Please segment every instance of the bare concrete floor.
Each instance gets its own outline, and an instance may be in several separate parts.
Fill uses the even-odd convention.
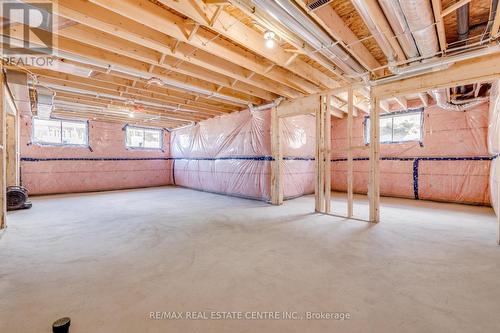
[[[496,220],[490,208],[383,198],[382,223],[377,225],[312,214],[313,196],[287,202],[279,208],[264,203],[176,188],[166,187],[151,189],[35,198],[33,209],[9,214],[9,228],[0,237],[0,332],[50,332],[51,323],[61,316],[71,316],[72,322],[71,332],[347,332],[500,332],[500,247],[496,245]],[[351,320],[150,320],[150,311],[291,311],[303,315],[307,311],[350,312]]]

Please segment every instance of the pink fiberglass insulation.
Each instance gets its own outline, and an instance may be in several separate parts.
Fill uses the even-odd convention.
[[[171,155],[174,160],[173,171],[173,178],[174,184],[190,188],[211,192],[261,200],[270,200],[270,167],[271,163],[270,138],[270,111],[252,111],[246,110],[203,121],[191,127],[175,130],[171,134]]]
[[[487,148],[488,103],[484,103],[465,112],[456,112],[446,111],[434,105],[424,109],[423,138],[422,143],[416,142],[381,144],[380,151],[380,187],[382,195],[452,202],[490,205],[489,178],[492,157]],[[347,162],[345,163],[347,142],[347,120],[343,119],[334,119],[332,123],[332,190],[346,191]],[[359,149],[354,151],[354,191],[358,193],[367,193],[369,163],[368,159],[368,147],[363,150]],[[353,146],[364,146],[364,116],[359,116],[354,119],[353,132]]]
[[[490,176],[491,201],[492,205],[495,210],[497,215],[500,214],[499,198],[500,190],[499,184],[500,178],[500,162],[498,156],[500,153],[500,81],[496,80],[492,85],[490,96],[489,121],[488,132],[488,148],[490,154],[497,156],[492,162]]]
[[[89,121],[89,147],[59,146],[31,144],[32,121],[30,116],[21,116],[21,177],[22,185],[28,188],[30,195],[42,194],[71,193],[159,186],[171,184],[171,162],[168,158],[169,152],[170,135],[167,131],[163,131],[163,150],[151,150],[129,149],[125,148],[125,139],[124,124],[96,121]]]
[[[287,199],[300,196],[306,194],[314,193],[314,187],[315,165],[314,159],[315,155],[315,117],[312,115],[304,115],[281,119],[281,136],[283,151],[283,168],[284,198]]]

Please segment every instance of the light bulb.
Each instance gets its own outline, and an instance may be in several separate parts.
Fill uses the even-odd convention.
[[[134,118],[134,115],[131,111],[129,114],[129,118]]]
[[[274,40],[276,35],[273,31],[269,31],[269,30],[265,32],[263,37],[264,37],[266,47],[269,48],[273,48],[275,45],[275,40]]]
[[[274,48],[275,44],[275,41],[273,39],[269,39],[265,41],[265,46],[268,48]]]

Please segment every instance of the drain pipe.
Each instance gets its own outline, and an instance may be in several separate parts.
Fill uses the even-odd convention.
[[[351,0],[354,6],[368,28],[372,36],[380,47],[389,62],[395,62],[398,56],[387,37],[386,34],[392,34],[391,29],[377,3],[371,0],[369,4],[364,0]],[[374,17],[378,17],[380,23],[384,25],[380,27],[374,22]],[[402,61],[403,59],[397,59]]]

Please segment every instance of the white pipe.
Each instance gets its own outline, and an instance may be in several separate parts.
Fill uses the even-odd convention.
[[[64,86],[50,83],[44,83],[44,85],[52,88],[58,90],[74,93],[95,97],[95,96],[99,96],[114,100],[125,102],[130,100],[127,98],[113,95],[104,93],[98,93],[88,90],[81,89]],[[163,109],[179,111],[187,112],[192,113],[199,113],[198,111],[182,108],[180,108],[168,105],[151,102],[139,100],[135,100],[138,104],[142,104],[142,105],[154,107],[159,109]]]
[[[196,122],[192,121],[191,123],[183,126],[177,127],[174,128],[169,131],[171,132],[183,129],[192,127],[196,125]]]
[[[149,73],[136,70],[120,66],[111,65],[103,61],[91,59],[70,53],[65,51],[57,50],[55,56],[96,67],[106,70],[110,69],[116,72],[147,80],[151,79],[153,76]],[[189,91],[225,100],[244,105],[248,101],[233,97],[224,95],[201,88],[166,79],[161,79],[164,85]],[[19,47],[24,47],[24,42],[18,39],[2,35],[3,38],[8,39],[11,45],[19,45]]]
[[[271,108],[276,107],[283,101],[283,98],[282,97],[278,98],[270,103],[258,106],[254,106],[251,104],[249,104],[249,108],[248,109],[253,112],[254,111],[261,111],[266,110]]]
[[[340,48],[330,36],[324,32],[305,14],[298,8],[288,0],[252,0],[254,4],[278,21],[294,33],[298,35],[307,43],[317,50],[331,61],[345,73],[349,75],[356,75],[366,71],[363,67],[346,52]]]
[[[373,86],[392,82],[404,78],[418,75],[428,71],[437,71],[445,69],[452,65],[453,63],[470,59],[486,55],[495,53],[500,51],[500,45],[497,43],[493,45],[489,45],[477,50],[465,53],[440,58],[436,58],[436,60],[431,61],[412,66],[404,67],[393,67],[392,69],[396,75],[391,77],[381,79],[369,82]]]
[[[374,21],[374,15],[365,3],[365,0],[352,0],[353,4],[360,15],[376,41],[385,55],[389,62],[394,62],[397,56],[394,50],[387,39],[384,32],[380,28]]]
[[[89,59],[76,55],[67,52],[63,52],[59,51],[57,56],[67,59],[86,64],[99,67],[106,70],[110,69],[113,71],[147,80],[154,78],[153,75],[144,72],[131,69],[120,66],[110,65],[104,62]],[[163,78],[161,78],[163,85],[182,89],[193,92],[226,100],[240,104],[245,104],[247,101],[238,98],[227,96],[214,92],[200,88],[185,84],[173,81]]]
[[[55,105],[58,106],[69,107],[83,111],[106,112],[106,114],[124,115],[126,116],[131,112],[127,111],[123,111],[123,108],[109,106],[107,107],[91,106],[80,104],[75,102],[71,102],[59,100],[55,100]],[[163,119],[167,119],[177,121],[187,121],[187,120],[170,116],[158,114],[154,117],[159,117]],[[137,112],[138,115],[146,117],[153,116],[152,114],[144,113]]]
[[[458,105],[453,104],[448,102],[445,89],[435,89],[430,91],[437,105],[437,106],[445,110],[458,112],[462,112],[481,104],[487,100],[481,98],[464,104]]]

